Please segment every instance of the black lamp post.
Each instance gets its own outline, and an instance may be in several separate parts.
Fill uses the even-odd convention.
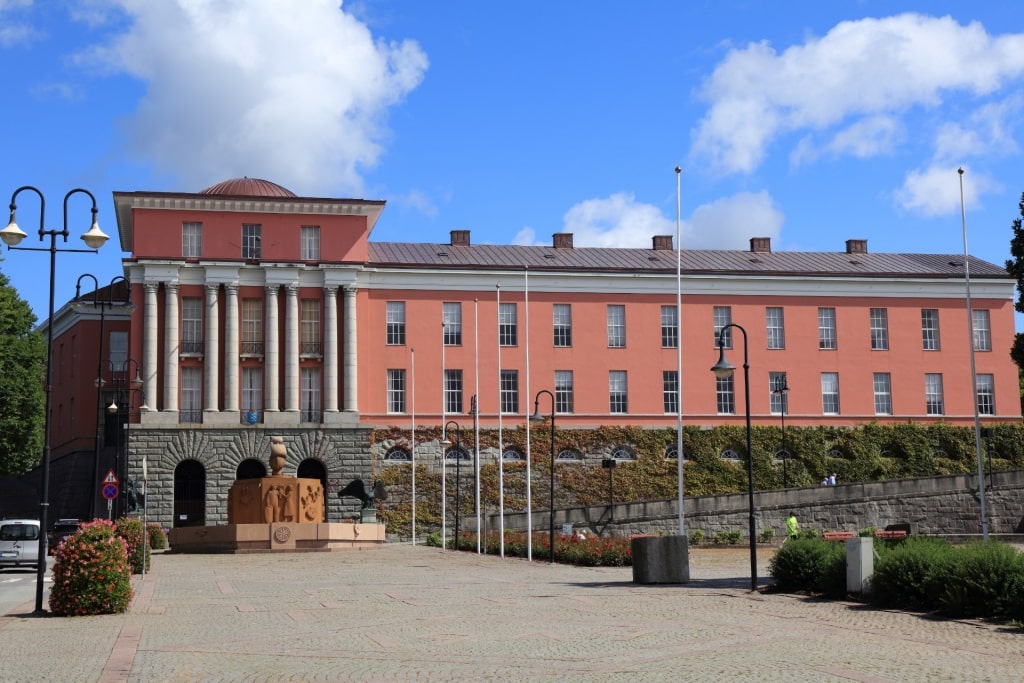
[[[450,421],[445,424],[444,430],[446,434],[449,425],[454,425],[455,431],[456,480],[455,526],[454,549],[458,550],[460,546],[459,540],[460,526],[460,472],[461,450],[461,426],[456,421]],[[446,445],[453,443],[445,439],[442,443]]]
[[[788,406],[788,394],[789,388],[785,379],[783,379],[782,386],[773,390],[773,394],[780,396],[781,406],[780,405],[781,429],[781,447],[780,454],[783,461],[784,475],[784,488],[788,488],[788,478],[787,463],[790,455],[786,449],[785,434],[785,417]]]
[[[96,437],[94,441],[94,453],[92,483],[99,485],[100,438],[101,426],[100,422],[102,401],[102,379],[104,355],[104,326],[106,309],[115,307],[130,312],[134,309],[130,297],[130,285],[124,276],[115,276],[106,289],[106,300],[100,298],[98,280],[93,274],[85,273],[77,279],[75,296],[72,307],[80,313],[90,308],[99,308],[100,315],[98,339],[99,339],[96,387],[96,408],[97,414]],[[81,282],[87,278],[93,280],[93,291],[90,299],[83,298],[81,294]],[[95,488],[91,498],[90,515],[93,519],[97,516]],[[123,291],[124,298],[114,299],[115,290],[119,285]]]
[[[551,564],[555,562],[554,504],[555,440],[555,398],[551,391],[542,389],[535,395],[535,411],[529,420],[539,422],[544,419],[539,410],[539,401],[542,394],[549,396],[551,400],[551,412],[550,417],[551,423],[550,446],[550,489],[549,529],[550,557]]]
[[[43,590],[47,567],[47,545],[50,461],[51,444],[50,425],[52,405],[52,368],[53,324],[56,256],[57,252],[96,252],[110,238],[100,230],[96,218],[98,211],[95,198],[88,190],[77,188],[70,191],[64,197],[63,230],[45,229],[45,199],[41,191],[31,186],[22,186],[13,193],[10,204],[10,222],[0,233],[0,237],[10,250],[46,251],[50,253],[46,368],[45,375],[44,444],[42,462],[42,478],[40,508],[39,558],[37,568],[35,612],[43,612]],[[27,236],[16,224],[16,198],[23,190],[30,190],[39,196],[40,204],[40,222],[38,233],[41,242],[47,235],[50,239],[49,248],[21,247],[16,246]],[[66,243],[69,235],[67,211],[69,197],[77,193],[87,194],[92,202],[92,221],[90,229],[81,236],[88,249],[57,249],[57,236],[61,236]]]
[[[119,446],[115,462],[122,491],[121,500],[127,500],[130,486],[128,467],[130,444],[130,427],[134,397],[138,394],[140,411],[145,409],[145,398],[139,364],[135,359],[129,358],[118,365],[108,360],[111,380],[115,387],[115,393],[106,409],[109,415],[115,416],[117,434],[121,433],[121,408],[116,404],[123,394],[125,403],[125,417],[124,426],[125,438],[123,460]],[[126,503],[121,502],[117,511],[118,518],[128,512]],[[129,374],[134,368],[134,376],[129,380]],[[99,383],[103,385],[104,381],[100,378]]]
[[[602,467],[608,470],[609,486],[609,522],[612,522],[614,518],[613,505],[614,507],[613,490],[613,472],[617,464],[615,458],[607,458],[602,460]]]
[[[717,363],[711,369],[719,379],[726,379],[733,376],[735,368],[725,357],[725,331],[731,328],[736,328],[740,330],[743,336],[744,344],[744,361],[743,365],[745,390],[746,434],[747,465],[748,473],[749,536],[750,550],[751,582],[751,591],[757,591],[757,571],[754,490],[753,457],[752,451],[751,434],[750,390],[749,377],[748,343],[746,330],[737,323],[729,323],[721,328],[718,342],[720,357]]]

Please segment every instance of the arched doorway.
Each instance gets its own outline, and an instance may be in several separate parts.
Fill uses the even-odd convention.
[[[236,480],[255,479],[262,478],[267,476],[267,469],[265,464],[258,460],[250,458],[242,461],[238,466],[236,470]]]
[[[195,460],[184,460],[176,466],[174,476],[174,503],[173,526],[178,527],[205,526],[205,470],[201,463]]]
[[[324,498],[324,518],[327,522],[327,474],[326,469],[321,461],[314,459],[306,459],[299,464],[296,471],[296,478],[316,479],[321,482]]]

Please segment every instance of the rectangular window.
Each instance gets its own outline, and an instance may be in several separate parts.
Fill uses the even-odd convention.
[[[320,261],[320,226],[301,226],[300,237],[300,259],[306,261]]]
[[[977,398],[978,414],[983,415],[991,416],[995,415],[994,394],[994,375],[990,374],[977,374]]]
[[[607,325],[608,347],[613,348],[624,348],[626,344],[625,313],[625,306],[621,305],[607,305]]]
[[[315,367],[300,368],[300,423],[322,423],[320,369]]]
[[[499,345],[502,346],[512,347],[517,346],[517,334],[518,330],[517,319],[517,307],[515,303],[501,303],[498,314],[499,316]]]
[[[450,370],[446,369],[444,372],[444,386],[445,412],[451,414],[463,413],[463,374],[462,370]]]
[[[250,424],[254,424],[262,421],[262,387],[263,369],[259,367],[243,367],[241,374],[241,402],[242,420]],[[250,414],[255,414],[255,420],[251,419]]]
[[[890,373],[874,373],[873,378],[874,406],[876,415],[892,415],[891,379]]]
[[[242,326],[241,333],[241,346],[240,353],[244,356],[262,356],[264,352],[263,339],[262,300],[245,298],[241,303]]]
[[[572,347],[572,327],[571,304],[554,304],[553,311],[554,347]]]
[[[555,370],[555,395],[556,413],[574,413],[574,401],[573,372],[570,370]]]
[[[944,414],[943,386],[942,375],[938,373],[927,373],[925,376],[925,387],[926,413],[929,415],[940,415]]]
[[[887,309],[883,308],[871,308],[869,313],[871,346],[871,350],[888,350],[889,346],[887,314]]]
[[[662,348],[678,348],[678,310],[676,306],[661,306],[661,328]]]
[[[443,305],[443,343],[447,346],[456,346],[461,345],[462,337],[462,328],[461,303],[455,302],[445,302]]]
[[[257,260],[261,258],[261,225],[257,224],[244,224],[242,227],[242,258],[248,260]]]
[[[519,412],[519,403],[518,370],[500,370],[500,409],[503,414],[515,414]]]
[[[836,314],[835,308],[827,307],[822,307],[818,309],[819,335],[819,349],[826,350],[833,350],[837,348]]]
[[[197,258],[201,257],[202,237],[202,223],[196,222],[184,222],[182,225],[182,256],[185,258]]]
[[[679,391],[678,372],[674,370],[663,371],[663,406],[665,414],[678,414],[679,408]]]
[[[124,331],[112,331],[109,337],[109,359],[111,367],[117,370],[126,369],[128,357],[128,332]]]
[[[727,328],[728,325],[732,323],[731,312],[731,307],[727,306],[715,306],[713,310],[714,334],[714,347],[718,348],[720,340],[724,342],[723,346],[727,349],[732,349],[732,328]]]
[[[736,414],[735,401],[734,378],[735,377],[731,376],[726,378],[716,377],[716,390],[717,410],[718,414]]]
[[[937,309],[921,309],[923,350],[940,350],[939,337],[939,313]]]
[[[387,413],[406,413],[406,371],[403,369],[389,369],[387,372]]]
[[[975,351],[992,351],[991,340],[990,316],[988,310],[972,310],[973,331],[974,347]]]
[[[624,414],[628,412],[627,372],[623,371],[609,371],[609,387],[610,413]]]
[[[320,301],[316,299],[305,299],[300,301],[300,356],[322,356],[321,340],[320,311]]]
[[[839,414],[840,410],[839,382],[838,373],[833,373],[829,372],[821,374],[822,408],[824,414],[835,415]]]
[[[785,344],[784,314],[782,307],[766,307],[766,317],[767,349],[785,349]]]
[[[770,412],[777,415],[784,414],[788,414],[788,393],[787,374],[784,372],[769,372],[770,406]]]
[[[181,354],[186,355],[202,355],[203,333],[203,303],[201,297],[181,297]]]
[[[406,331],[405,302],[398,302],[390,301],[386,303],[386,343],[389,345],[405,345],[406,341]]]
[[[179,415],[179,423],[202,423],[202,367],[181,367],[181,384],[180,395],[181,401]]]

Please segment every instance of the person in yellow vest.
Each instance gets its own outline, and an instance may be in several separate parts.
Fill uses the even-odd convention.
[[[786,520],[787,535],[790,540],[798,538],[799,534],[799,524],[794,512],[791,512]]]

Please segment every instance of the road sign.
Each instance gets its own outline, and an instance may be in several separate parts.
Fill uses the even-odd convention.
[[[117,498],[119,491],[119,486],[115,483],[105,483],[102,487],[102,496],[109,501]]]
[[[109,469],[103,480],[103,484],[111,484],[118,485],[120,482],[113,469]]]

